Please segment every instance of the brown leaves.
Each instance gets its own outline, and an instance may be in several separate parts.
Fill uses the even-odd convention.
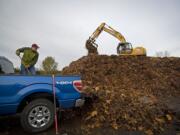
[[[164,118],[155,118],[156,121],[161,124],[165,123],[165,122]]]
[[[105,101],[107,102],[105,103],[110,104],[112,100],[110,99]]]
[[[114,129],[117,130],[118,128],[118,124],[115,122],[114,122],[111,124]]]
[[[86,87],[83,91],[89,95],[89,96],[94,95],[99,98],[98,100],[92,99],[92,103],[90,107],[85,105],[86,108],[91,108],[88,111],[85,109],[83,113],[83,122],[85,119],[85,125],[88,125],[87,128],[106,127],[111,127],[116,130],[120,128],[128,130],[138,130],[143,132],[148,135],[152,135],[156,132],[161,132],[168,121],[172,121],[173,116],[165,111],[168,109],[164,104],[161,99],[163,98],[165,99],[170,96],[180,96],[179,87],[180,85],[174,85],[173,81],[174,82],[179,82],[180,70],[179,72],[180,59],[178,58],[168,59],[170,58],[162,58],[138,57],[116,56],[96,55],[98,56],[92,56],[84,57],[70,64],[70,66],[63,69],[62,73],[71,75],[74,74],[81,74],[82,76],[83,82]]]
[[[93,117],[97,116],[98,112],[96,111],[92,111],[89,116],[84,119],[87,120],[88,120],[92,118]]]
[[[97,115],[99,113],[96,111],[92,111],[94,112],[91,112],[90,116],[93,117]]]
[[[147,135],[153,135],[155,134],[151,131],[153,130],[148,129],[150,130],[146,130],[145,133]]]
[[[172,119],[171,115],[167,114],[166,113],[166,117],[168,121],[172,121]]]

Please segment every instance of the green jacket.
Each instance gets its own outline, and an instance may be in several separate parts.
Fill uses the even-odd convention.
[[[24,65],[34,66],[36,63],[38,59],[39,55],[37,51],[33,51],[31,48],[27,47],[22,47],[24,48],[20,48],[16,50],[16,53],[19,57],[20,53],[24,53],[22,59],[21,63]]]

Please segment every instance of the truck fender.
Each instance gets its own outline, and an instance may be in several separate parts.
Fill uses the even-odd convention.
[[[19,97],[17,102],[20,103],[21,103],[22,100],[26,97],[32,94],[39,93],[46,93],[53,94],[52,85],[53,84],[32,84],[34,85],[30,85],[22,89],[17,93],[17,97]],[[55,87],[56,95],[57,98],[60,94],[61,93],[59,89]]]

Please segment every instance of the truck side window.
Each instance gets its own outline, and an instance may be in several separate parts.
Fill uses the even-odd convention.
[[[0,56],[0,74],[13,74],[14,72],[14,68],[13,64],[10,60],[3,56]]]
[[[4,74],[4,71],[3,73],[2,68],[0,64],[0,74]]]

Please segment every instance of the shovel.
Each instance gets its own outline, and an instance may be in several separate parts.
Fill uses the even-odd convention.
[[[25,65],[23,64],[26,70],[29,72],[27,73],[30,73],[29,69],[25,67]],[[20,56],[19,57],[22,62],[23,63],[24,63],[24,62]]]

